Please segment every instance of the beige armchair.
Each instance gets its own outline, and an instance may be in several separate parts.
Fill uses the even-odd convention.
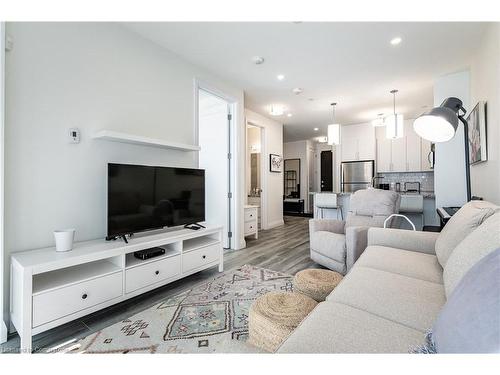
[[[360,190],[351,195],[346,221],[327,219],[313,219],[309,220],[310,236],[310,245],[311,259],[317,263],[342,274],[346,274],[367,246],[367,235],[369,227],[383,227],[386,218],[399,211],[400,195],[395,192],[371,188],[364,190]],[[389,222],[390,226],[394,226],[396,222]]]

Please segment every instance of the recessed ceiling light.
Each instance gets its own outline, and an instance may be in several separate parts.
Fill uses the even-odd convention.
[[[288,117],[292,117],[293,116],[292,113],[288,113],[287,116]]]
[[[317,131],[320,129],[316,127],[312,130]]]
[[[392,39],[391,39],[390,43],[392,44],[390,45],[397,45],[401,43],[402,42],[402,38],[400,37],[396,37]]]
[[[271,107],[270,114],[274,116],[279,116],[284,114],[284,109],[282,105],[271,105]]]
[[[278,74],[277,77],[277,79],[281,81],[285,79],[285,76],[282,74]]]
[[[263,57],[259,56],[254,56],[253,58],[252,56],[252,61],[256,64],[258,65],[263,64],[265,60],[264,59]]]
[[[298,87],[296,88],[295,88],[291,91],[296,95],[298,95],[302,93],[303,91],[303,89]]]

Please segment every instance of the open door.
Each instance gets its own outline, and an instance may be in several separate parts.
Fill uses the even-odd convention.
[[[224,99],[203,89],[198,89],[198,132],[200,149],[199,156],[199,167],[205,170],[205,214],[207,223],[224,226],[222,241],[224,248],[231,248],[232,229],[231,224],[231,205],[232,201],[231,170],[230,144],[231,140],[232,104]]]

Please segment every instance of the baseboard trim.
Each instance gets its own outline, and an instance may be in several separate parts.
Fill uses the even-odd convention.
[[[272,222],[268,223],[268,225],[266,229],[271,229],[279,226],[283,226],[284,224],[284,220],[282,219],[280,220],[279,220]]]

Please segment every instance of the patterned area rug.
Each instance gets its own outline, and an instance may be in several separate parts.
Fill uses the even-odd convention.
[[[269,270],[246,265],[238,269],[218,275],[209,281],[194,288],[162,302],[127,319],[95,333],[58,351],[74,353],[256,353],[261,351],[246,343],[248,335],[248,312],[251,304],[258,297],[268,292],[277,290],[292,291],[292,276]]]

